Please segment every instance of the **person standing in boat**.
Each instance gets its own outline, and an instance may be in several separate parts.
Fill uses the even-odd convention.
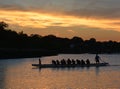
[[[100,62],[100,55],[99,57],[97,53],[95,57],[96,64]]]
[[[41,65],[41,59],[39,57],[39,65]]]

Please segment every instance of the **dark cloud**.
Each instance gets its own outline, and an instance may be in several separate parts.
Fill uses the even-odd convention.
[[[27,9],[21,6],[17,5],[2,5],[1,4],[0,9],[5,10],[23,10],[21,11],[26,10],[27,10]]]
[[[76,16],[80,17],[91,18],[98,18],[96,19],[100,18],[104,19],[102,18],[107,19],[120,19],[120,10],[119,12],[120,8],[101,8],[97,9],[95,8],[93,9],[89,8],[83,9],[85,8],[81,9],[77,9],[72,11],[64,12],[67,14]]]
[[[83,0],[85,1],[79,0],[75,0],[74,7],[72,10],[65,12],[67,14],[76,15],[74,16],[89,18],[95,18],[99,19],[97,18],[112,19],[120,19],[120,13],[119,9],[120,11],[120,7],[119,3],[120,5],[120,0]]]
[[[119,3],[120,5],[120,0],[0,0],[0,9],[13,10],[22,10],[37,11],[41,11],[51,13],[49,12],[54,13],[59,13],[72,15],[80,17],[93,18],[115,19],[119,19],[120,17],[120,7]]]

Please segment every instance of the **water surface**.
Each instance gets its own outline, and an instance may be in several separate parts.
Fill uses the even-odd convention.
[[[120,89],[120,66],[116,66],[100,67],[95,67],[85,68],[87,67],[79,68],[51,68],[39,69],[31,66],[32,63],[38,63],[38,58],[23,58],[21,59],[16,59],[4,60],[0,60],[0,89]],[[74,59],[85,59],[89,58],[91,62],[94,62],[94,59],[95,55],[93,54],[61,54],[57,56],[53,56],[41,57],[42,63],[51,63],[51,60],[54,59],[56,60],[57,59],[59,60],[64,58],[65,59],[69,59],[67,58]],[[110,63],[110,65],[120,65],[120,55],[118,54],[110,54],[112,55],[105,54],[101,54],[100,57],[103,58],[101,59]]]

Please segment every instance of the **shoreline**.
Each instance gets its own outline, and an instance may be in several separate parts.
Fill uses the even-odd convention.
[[[9,59],[22,58],[27,58],[38,57],[47,56],[56,55],[59,54],[55,51],[53,50],[49,50],[35,49],[3,49],[5,50],[1,49],[3,50],[0,49],[0,60]]]
[[[75,52],[60,52],[53,50],[49,50],[35,49],[9,49],[1,50],[0,48],[0,60],[9,59],[24,58],[31,58],[36,57],[51,56],[61,54],[97,54],[95,53],[86,53],[82,52],[84,53],[80,52],[81,53]],[[98,53],[101,54],[120,54],[120,53]]]

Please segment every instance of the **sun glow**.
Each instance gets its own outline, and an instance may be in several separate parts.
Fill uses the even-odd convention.
[[[59,26],[63,27],[78,26],[83,26],[95,28],[109,29],[112,30],[120,31],[120,26],[119,24],[115,24],[115,23],[119,23],[120,21],[120,20],[110,20],[98,19],[100,20],[96,19],[92,18],[93,19],[82,18],[73,16],[63,15],[56,15],[43,13],[41,12],[42,13],[33,12],[17,11],[4,10],[0,10],[0,19],[3,21],[8,22],[6,23],[16,25],[24,27],[40,28],[46,28],[50,26]]]

